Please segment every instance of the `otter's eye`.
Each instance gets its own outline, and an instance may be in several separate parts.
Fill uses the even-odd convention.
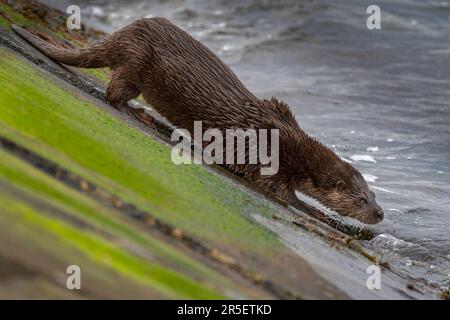
[[[360,204],[362,205],[366,205],[367,204],[367,200],[365,198],[361,198],[360,200]]]

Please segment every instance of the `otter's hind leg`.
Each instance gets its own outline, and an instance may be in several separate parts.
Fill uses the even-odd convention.
[[[143,108],[133,108],[128,105],[128,102],[133,99],[138,97],[141,92],[139,80],[137,73],[135,74],[128,68],[125,66],[113,69],[113,74],[110,82],[108,85],[106,92],[106,100],[114,107],[119,110],[131,115],[147,126],[153,127],[154,118],[147,114]]]

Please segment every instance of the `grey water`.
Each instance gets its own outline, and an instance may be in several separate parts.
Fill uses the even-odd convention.
[[[68,4],[78,4],[82,10],[82,19],[90,25],[111,32],[141,17],[163,16],[170,19],[200,40],[227,62],[247,86],[260,97],[276,96],[290,104],[301,127],[337,152],[340,156],[354,164],[364,175],[385,212],[385,220],[373,228],[380,235],[365,245],[379,254],[394,268],[406,276],[444,287],[450,285],[450,2],[434,0],[385,0],[381,1],[349,0],[270,0],[210,0],[108,1],[104,0],[64,1],[45,1],[64,10]],[[369,30],[366,25],[367,7],[374,4],[381,8],[381,30]]]

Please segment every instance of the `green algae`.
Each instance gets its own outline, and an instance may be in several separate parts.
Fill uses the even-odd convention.
[[[142,251],[148,251],[156,259],[168,267],[174,268],[197,279],[201,282],[214,283],[222,288],[238,291],[227,279],[167,244],[151,236],[131,221],[113,210],[103,207],[95,201],[55,180],[20,160],[0,150],[0,179],[19,187],[29,192],[35,197],[39,196],[42,200],[51,202],[53,206],[68,213],[72,216],[78,218],[95,227],[127,240],[135,246],[142,246]]]
[[[14,24],[21,26],[29,27],[33,27],[37,23],[42,25],[42,21],[35,21],[31,19],[26,17],[20,13],[16,11],[7,4],[0,1],[0,27],[10,29],[11,25]],[[100,68],[98,69],[82,69],[81,72],[90,78],[103,85],[107,84],[110,78],[111,72],[109,68]],[[68,41],[72,43],[75,43],[79,46],[84,46],[88,45],[86,41],[82,41],[78,38],[75,38],[73,34],[59,30],[53,30],[52,35],[60,40]],[[81,34],[76,34],[77,37],[82,37]]]
[[[274,235],[249,219],[248,214],[258,212],[259,208],[252,197],[234,188],[231,184],[212,174],[200,166],[193,165],[177,166],[170,161],[170,148],[135,129],[110,114],[73,94],[51,81],[28,64],[4,51],[0,51],[0,85],[2,89],[0,96],[0,134],[29,147],[36,152],[62,165],[114,193],[120,193],[120,196],[166,221],[180,227],[202,239],[206,239],[246,250],[263,252],[267,254],[281,245]]]
[[[69,246],[81,251],[93,261],[99,265],[108,267],[123,275],[159,291],[168,297],[175,298],[188,298],[195,299],[218,298],[223,296],[212,290],[202,286],[191,280],[154,262],[150,262],[130,253],[125,251],[116,245],[106,241],[97,236],[73,227],[63,222],[42,215],[33,208],[22,202],[21,203],[4,193],[0,195],[0,205],[2,209],[1,219],[11,221],[9,216],[14,215],[13,219],[20,221],[21,228],[35,228],[39,229],[39,233],[51,233],[57,237],[59,243],[58,246]]]
[[[0,2],[0,13],[0,26],[5,28],[9,28],[13,22],[14,23],[24,26],[30,25],[30,21],[22,15],[13,10],[10,6],[4,3]],[[7,16],[10,20],[6,19],[5,16]]]

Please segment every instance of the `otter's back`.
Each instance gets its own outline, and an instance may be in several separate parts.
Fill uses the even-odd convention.
[[[164,18],[139,19],[135,24],[128,26],[133,28],[133,39],[136,43],[131,50],[138,50],[133,54],[138,55],[144,52],[146,61],[143,72],[143,92],[146,99],[158,109],[165,116],[171,117],[167,109],[183,109],[192,120],[202,120],[206,121],[230,114],[241,114],[246,103],[258,100],[242,83],[228,66],[224,63],[209,49],[187,33]]]

